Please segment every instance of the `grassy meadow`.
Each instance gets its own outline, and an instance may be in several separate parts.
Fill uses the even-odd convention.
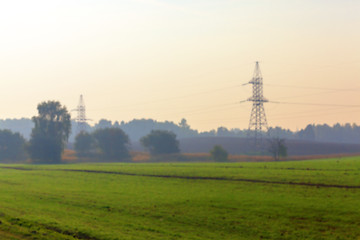
[[[205,163],[105,163],[50,165],[0,165],[0,239],[172,239],[348,239],[360,239],[360,156],[334,159],[279,162]]]

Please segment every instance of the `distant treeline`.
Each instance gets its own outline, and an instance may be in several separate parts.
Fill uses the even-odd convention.
[[[142,137],[151,132],[151,130],[165,130],[174,132],[179,139],[185,138],[202,137],[246,137],[248,134],[248,130],[243,130],[236,128],[230,129],[223,127],[208,131],[201,132],[191,128],[185,119],[182,119],[178,124],[170,121],[161,122],[150,119],[135,119],[128,122],[114,122],[104,119],[102,119],[93,126],[87,125],[87,131],[92,132],[98,129],[110,127],[119,127],[127,134],[132,142],[137,142]],[[336,124],[332,126],[326,124],[318,125],[310,124],[305,128],[295,132],[280,127],[270,128],[268,132],[263,134],[270,137],[275,137],[288,139],[305,140],[310,140],[326,142],[349,143],[360,143],[360,126],[353,124]],[[24,138],[29,139],[33,123],[31,119],[25,118],[20,119],[12,119],[0,120],[0,129],[8,129],[14,132],[20,133]],[[72,133],[68,141],[73,142],[77,132],[76,127],[76,123],[72,121]]]

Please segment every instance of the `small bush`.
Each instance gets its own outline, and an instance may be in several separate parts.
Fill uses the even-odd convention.
[[[221,146],[216,144],[210,152],[211,158],[216,162],[227,162],[228,160],[228,154],[226,150]]]

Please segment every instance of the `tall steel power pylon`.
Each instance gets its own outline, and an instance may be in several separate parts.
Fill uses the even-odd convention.
[[[73,110],[76,111],[77,111],[77,116],[76,120],[77,124],[77,134],[81,132],[85,132],[86,131],[87,123],[86,113],[86,109],[85,104],[83,99],[83,95],[80,95],[79,103],[76,109]]]
[[[246,100],[253,103],[250,117],[249,128],[249,134],[253,135],[255,146],[258,147],[260,143],[261,145],[262,133],[263,130],[268,130],[268,127],[263,103],[268,102],[268,101],[263,95],[263,80],[258,61],[256,63],[253,77],[248,84],[252,84],[253,96]]]

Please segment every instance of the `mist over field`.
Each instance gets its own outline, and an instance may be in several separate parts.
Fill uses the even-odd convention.
[[[173,131],[180,139],[184,138],[203,137],[236,137],[243,138],[247,137],[248,129],[244,129],[234,128],[230,129],[220,126],[218,128],[207,131],[200,131],[191,127],[187,121],[183,119],[177,123],[169,121],[162,122],[151,119],[135,119],[128,122],[120,121],[113,122],[105,119],[102,119],[93,125],[86,124],[86,130],[91,132],[97,129],[112,127],[123,129],[129,136],[132,142],[138,142],[140,138],[146,135],[152,130],[159,129]],[[323,142],[350,143],[360,143],[360,126],[356,125],[356,123],[350,124],[351,123],[341,124],[337,123],[336,125],[330,126],[326,124],[309,124],[303,129],[298,129],[297,131],[293,131],[279,127],[269,128],[267,134],[271,137],[277,137],[289,139],[304,140]],[[18,132],[27,139],[30,139],[31,130],[34,125],[31,119],[23,118],[21,119],[0,119],[0,129],[8,129],[14,132]],[[69,141],[73,142],[77,133],[77,123],[74,119],[72,122],[72,129]]]

